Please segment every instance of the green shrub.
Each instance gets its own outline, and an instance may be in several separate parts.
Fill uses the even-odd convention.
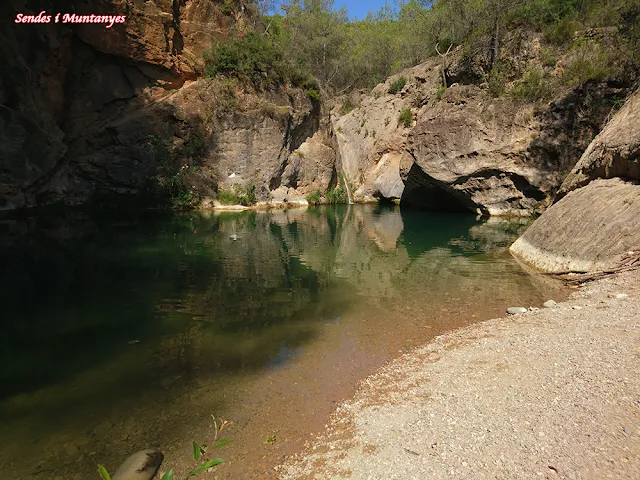
[[[193,207],[197,200],[197,196],[195,192],[187,183],[185,177],[191,167],[186,163],[180,166],[175,156],[177,152],[170,148],[155,135],[149,135],[144,144],[145,152],[153,158],[157,166],[157,174],[154,179],[159,190],[158,193],[167,197],[172,207],[178,209],[184,209]],[[188,141],[189,139],[184,143],[195,152],[202,153],[201,148],[201,144],[196,140]],[[186,151],[183,146],[183,153]]]
[[[188,137],[185,141],[183,147],[183,152],[186,157],[190,157],[196,159],[201,159],[206,155],[207,151],[207,145],[205,140],[200,136],[195,134]]]
[[[342,176],[335,188],[327,192],[325,198],[329,204],[342,204],[348,202],[348,196],[346,191],[343,186]]]
[[[218,199],[221,204],[228,205],[238,205],[249,206],[256,203],[255,186],[253,182],[249,182],[245,187],[237,184],[230,189],[218,189]]]
[[[487,79],[488,87],[489,92],[492,97],[497,97],[501,96],[504,92],[506,88],[504,79],[502,75],[498,69],[493,69],[490,73]]]
[[[551,49],[542,47],[540,51],[540,59],[544,67],[555,67],[558,61],[558,58]]]
[[[582,28],[581,24],[568,18],[563,18],[544,29],[544,38],[547,42],[558,45],[565,45],[571,41],[574,37],[576,32]]]
[[[223,1],[219,8],[220,8],[221,13],[225,15],[225,16],[229,16],[233,13],[234,9],[234,0],[223,0]]]
[[[614,60],[609,53],[602,48],[598,43],[587,41],[581,39],[575,43],[572,53],[566,63],[563,73],[563,78],[566,83],[571,86],[579,85],[591,80],[601,80],[613,74],[615,70],[615,64]]]
[[[447,88],[448,87],[442,86],[438,89],[436,96],[436,98],[439,102],[441,100],[444,93],[446,92]]]
[[[205,68],[207,76],[212,77],[221,74],[248,79],[258,86],[263,86],[270,83],[282,83],[285,69],[282,50],[268,38],[255,32],[250,32],[241,37],[235,37],[219,43],[213,52],[205,56],[206,64]]]
[[[321,97],[321,95],[319,91],[315,88],[308,88],[306,91],[307,96],[313,100],[318,101],[320,101]]]
[[[395,94],[402,90],[405,86],[407,82],[407,79],[403,76],[398,79],[392,83],[392,84],[388,90],[388,93],[393,94]]]
[[[412,113],[410,108],[404,108],[400,113],[398,120],[399,124],[400,124],[407,128],[411,126],[413,119]]]
[[[516,85],[510,93],[515,98],[531,102],[547,99],[552,95],[552,90],[548,81],[540,70],[535,69],[527,72],[523,77]]]
[[[321,196],[320,192],[317,191],[307,196],[306,197],[307,202],[311,205],[318,205],[320,202]]]

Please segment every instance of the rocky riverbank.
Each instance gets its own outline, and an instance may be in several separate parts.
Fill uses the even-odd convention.
[[[312,479],[519,478],[543,478],[554,479],[594,478],[639,479],[640,475],[640,379],[635,373],[640,365],[640,272],[634,270],[582,286],[568,301],[536,311],[481,323],[443,336],[393,362],[362,382],[356,396],[338,407],[324,433],[307,445],[303,454],[276,468],[284,479]]]

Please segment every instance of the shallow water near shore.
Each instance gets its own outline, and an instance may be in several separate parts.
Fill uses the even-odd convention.
[[[235,422],[222,436],[235,442],[215,453],[227,461],[216,473],[219,478],[274,478],[273,467],[322,427],[336,404],[354,392],[358,382],[395,356],[455,327],[502,315],[508,306],[540,306],[545,300],[565,297],[561,284],[549,277],[525,273],[507,249],[527,225],[518,220],[476,220],[474,216],[426,213],[373,206],[352,205],[269,212],[191,214],[145,218],[89,220],[75,217],[0,222],[1,315],[0,326],[0,478],[97,479],[95,464],[102,463],[113,472],[128,454],[151,446],[166,452],[165,464],[185,473],[190,468],[191,442],[211,443],[213,415]]]

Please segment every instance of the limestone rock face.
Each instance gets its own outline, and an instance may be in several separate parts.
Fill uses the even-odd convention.
[[[599,271],[615,267],[629,251],[640,250],[640,185],[615,179],[598,179],[581,188],[570,193],[546,211],[511,247],[511,252],[526,263],[540,270],[551,273]]]
[[[476,86],[456,86],[450,88],[443,96],[441,101],[423,113],[410,137],[408,148],[414,160],[401,166],[402,176],[409,181],[405,198],[408,202],[428,208],[429,204],[440,210],[446,209],[446,203],[456,204],[472,211],[478,210],[488,215],[522,214],[527,215],[539,208],[558,181],[550,168],[546,168],[528,157],[528,148],[536,133],[533,123],[533,108],[525,106],[520,107],[507,99],[490,99]],[[414,189],[429,191],[428,201],[420,205]]]
[[[598,271],[615,267],[628,252],[640,251],[640,191],[638,161],[640,141],[639,114],[638,108],[640,97],[636,92],[595,139],[562,185],[562,193],[567,194],[542,215],[511,247],[512,253],[538,269],[553,273]]]
[[[194,76],[200,67],[202,50],[209,47],[211,38],[227,31],[230,15],[221,15],[219,5],[210,0],[201,0],[142,2],[134,0],[62,0],[58,1],[36,0],[27,3],[21,0],[7,0],[0,7],[3,18],[14,19],[18,13],[37,15],[41,12],[110,15],[126,15],[126,20],[107,29],[103,24],[63,23],[63,16],[59,24],[23,25],[10,22],[0,35],[0,54],[4,61],[0,94],[0,155],[3,164],[0,174],[0,211],[64,201],[72,204],[84,201],[90,192],[107,191],[117,194],[138,194],[147,187],[157,168],[143,151],[143,137],[161,129],[165,116],[151,122],[144,114],[135,119],[127,116],[151,104],[159,102]],[[209,34],[209,40],[193,38],[186,32],[197,23]]]
[[[550,204],[565,175],[597,133],[598,124],[606,117],[606,105],[618,91],[605,85],[584,85],[548,104],[544,109],[507,97],[493,98],[480,87],[473,85],[452,85],[442,96],[441,100],[431,104],[418,114],[418,121],[407,142],[407,149],[412,158],[403,162],[399,168],[406,187],[402,200],[407,204],[435,210],[469,210],[489,215],[527,216],[542,211]],[[592,107],[586,116],[579,116],[575,113],[582,110],[591,102]]]
[[[174,184],[182,185],[178,197],[191,195],[205,202],[215,197],[219,186],[254,183],[257,199],[269,201],[271,191],[281,187],[284,170],[291,164],[287,181],[297,180],[302,189],[323,188],[331,181],[335,156],[315,142],[309,151],[314,164],[288,157],[319,129],[320,105],[310,100],[303,90],[287,87],[258,92],[250,85],[230,80],[197,78],[202,68],[203,52],[216,37],[228,35],[232,27],[242,30],[246,2],[238,1],[226,6],[215,0],[193,0],[144,2],[135,0],[59,0],[55,11],[83,14],[126,15],[126,22],[108,29],[98,24],[10,25],[0,33],[0,54],[5,62],[0,89],[0,211],[62,203],[75,204],[94,202],[108,207],[120,203],[143,207],[167,203]],[[10,0],[0,5],[0,13],[6,18],[52,9],[49,0],[36,0],[25,6],[22,0]]]
[[[320,133],[316,133],[313,137],[307,140],[289,156],[286,166],[282,175],[282,185],[295,190],[301,195],[311,194],[315,192],[325,193],[336,180],[336,173],[335,169],[336,159],[335,151],[328,145],[329,141],[323,137]]]
[[[592,179],[620,177],[630,180],[640,181],[640,92],[636,92],[629,99],[622,108],[590,145],[580,160],[562,184],[559,194],[562,196],[589,183]]]
[[[430,61],[391,77],[374,88],[371,92],[354,99],[359,105],[348,112],[344,105],[336,107],[331,113],[332,124],[335,134],[342,172],[349,183],[355,187],[354,198],[358,200],[370,200],[374,198],[400,199],[403,188],[399,182],[399,162],[406,154],[406,144],[410,129],[398,121],[401,110],[410,109],[413,114],[418,110],[411,104],[417,99],[436,93],[438,73],[436,61]],[[407,85],[396,93],[389,93],[390,85],[404,77]]]
[[[568,171],[573,167],[603,125],[615,101],[629,91],[629,85],[618,82],[590,82],[557,92],[555,101],[531,103],[507,94],[494,99],[484,81],[489,63],[484,58],[470,59],[458,48],[447,57],[446,76],[449,89],[441,90],[441,58],[433,59],[395,75],[351,103],[358,106],[346,113],[348,102],[332,111],[333,128],[336,134],[342,171],[355,189],[355,198],[400,198],[403,205],[438,211],[469,211],[486,215],[525,216],[541,212],[551,204]],[[540,65],[540,38],[532,34],[509,47],[518,50],[502,52],[521,73]],[[404,77],[406,84],[395,93],[389,93],[390,85]],[[408,108],[413,120],[407,124],[399,121],[400,113]]]

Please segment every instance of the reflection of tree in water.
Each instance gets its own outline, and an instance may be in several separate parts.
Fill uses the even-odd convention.
[[[24,426],[48,424],[43,440],[58,445],[54,433],[84,432],[98,411],[111,419],[123,415],[130,444],[146,444],[149,435],[171,438],[184,433],[181,406],[190,402],[193,390],[207,398],[207,409],[218,412],[235,400],[218,395],[219,390],[235,392],[230,384],[280,365],[314,339],[322,324],[338,317],[361,329],[358,334],[377,335],[392,322],[436,322],[439,312],[460,304],[494,302],[510,292],[531,291],[531,282],[508,257],[495,256],[495,248],[504,249],[517,229],[491,222],[479,223],[472,217],[404,212],[391,208],[333,206],[289,211],[183,215],[121,221],[58,221],[45,228],[25,222],[16,224],[21,234],[4,236],[0,245],[3,313],[0,323],[0,417],[7,439],[18,445],[10,431],[43,436],[43,430]],[[143,423],[150,417],[143,413],[151,404],[168,414],[151,427]],[[64,419],[64,425],[51,425],[51,419]],[[199,409],[204,399],[192,399]],[[7,449],[0,450],[0,464]]]
[[[37,228],[29,230],[28,243],[18,239],[2,248],[2,278],[16,280],[3,286],[2,356],[3,366],[1,376],[3,397],[60,382],[130,350],[129,341],[139,339],[149,342],[156,338],[185,334],[181,342],[185,345],[165,359],[157,357],[160,363],[189,357],[184,352],[199,334],[205,336],[198,343],[214,338],[216,364],[235,369],[239,365],[256,367],[269,361],[271,342],[277,350],[282,342],[271,332],[260,340],[261,331],[292,323],[299,319],[312,320],[319,315],[303,315],[306,308],[311,312],[329,281],[288,253],[284,235],[296,239],[294,230],[274,229],[266,216],[252,214],[228,218],[188,215],[171,218],[98,224],[85,221],[75,224],[62,223],[45,235]],[[298,343],[309,339],[308,324],[302,332],[282,331],[282,340]],[[122,375],[144,373],[146,365],[130,365]],[[254,349],[245,341],[238,342],[235,336],[251,336]],[[237,230],[238,241],[229,240],[231,228]],[[224,341],[225,336],[234,337],[234,341]]]
[[[121,365],[118,377],[134,384],[141,375],[152,383],[166,368],[217,372],[262,367],[277,353],[283,343],[292,349],[313,337],[313,321],[338,315],[356,293],[374,299],[399,298],[415,288],[416,277],[425,283],[435,276],[452,278],[466,271],[464,261],[452,262],[449,257],[489,251],[508,242],[513,233],[499,223],[478,224],[472,216],[429,214],[385,208],[354,208],[334,206],[316,209],[216,215],[182,215],[121,221],[51,220],[46,226],[24,222],[16,224],[23,232],[2,246],[2,328],[1,379],[0,398],[59,382],[119,358],[130,349],[130,340],[142,340],[152,345],[155,370],[148,376],[149,365]]]

